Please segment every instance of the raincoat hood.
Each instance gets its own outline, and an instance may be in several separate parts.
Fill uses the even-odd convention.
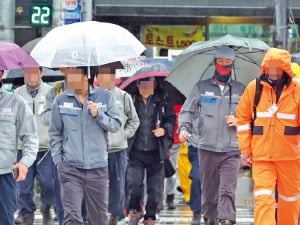
[[[286,50],[274,48],[270,48],[267,52],[262,62],[261,67],[261,74],[266,74],[266,68],[274,67],[278,67],[282,69],[288,76],[292,78],[295,76],[291,68],[291,57],[288,51]]]

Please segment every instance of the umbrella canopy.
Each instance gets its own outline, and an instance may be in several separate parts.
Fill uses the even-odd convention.
[[[79,22],[54,28],[43,38],[39,41],[31,52],[31,54],[41,66],[50,68],[67,67],[90,66],[97,66],[138,57],[146,48],[129,31],[122,27],[114,24],[94,21],[87,21],[85,22]]]
[[[136,81],[140,79],[151,77],[165,77],[169,74],[170,68],[160,63],[151,63],[140,69],[136,71],[134,75],[123,82],[120,87],[121,89],[125,89],[127,86]]]
[[[215,69],[214,62],[215,51],[220,47],[224,45],[228,46],[234,49],[235,53],[235,57],[234,68],[232,78],[246,84],[260,74],[260,65],[265,54],[269,47],[265,42],[256,39],[236,37],[231,35],[226,35],[218,39],[209,41],[196,42],[184,50],[176,59],[174,66],[166,80],[175,86],[180,92],[186,96],[188,96],[194,85],[200,80],[208,79],[212,77]]]
[[[38,37],[40,38],[36,38],[29,41],[22,46],[23,49],[28,53],[30,53],[35,46],[42,38],[43,37]]]
[[[136,81],[140,79],[151,77],[155,77],[156,78],[157,86],[158,86],[167,94],[169,103],[172,105],[181,104],[183,104],[185,97],[174,87],[168,82],[165,81],[165,78],[169,73],[172,67],[172,62],[166,59],[154,58],[148,58],[140,61],[146,62],[149,64],[143,68],[141,68],[137,71],[135,73],[132,77],[130,77],[120,85],[120,88],[126,91],[132,95],[133,95],[137,92]]]
[[[5,70],[21,68],[30,67],[39,67],[38,63],[19,46],[17,44],[5,42],[0,42],[0,70]]]
[[[124,78],[131,77],[140,69],[147,67],[151,67],[153,64],[158,63],[165,66],[166,67],[165,70],[170,71],[173,64],[173,62],[165,58],[144,58],[146,59],[136,60],[130,59],[122,62],[122,64],[124,68],[116,70],[116,77],[119,78]]]
[[[10,83],[17,84],[24,83],[24,70],[22,69],[16,69],[12,70],[8,70],[3,79],[3,83]],[[43,68],[43,73],[42,80],[45,82],[53,82],[57,81],[64,80],[65,77],[64,76],[59,70],[55,71],[47,68]]]

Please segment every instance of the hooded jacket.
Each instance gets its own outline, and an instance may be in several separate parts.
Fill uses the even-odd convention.
[[[282,160],[291,160],[300,159],[300,154],[298,145],[300,136],[300,86],[297,81],[290,79],[290,83],[284,86],[278,101],[276,99],[276,93],[274,88],[267,82],[262,79],[261,83],[263,87],[260,100],[256,108],[256,117],[252,131],[250,126],[253,116],[253,110],[254,98],[256,90],[256,79],[249,83],[243,95],[237,108],[237,130],[239,145],[241,152],[251,154],[253,160],[275,161]],[[291,60],[289,53],[285,50],[271,48],[266,54],[261,66],[262,77],[265,76],[266,68],[271,67],[280,67],[284,72],[283,76],[287,76],[291,78],[294,76],[290,68]]]

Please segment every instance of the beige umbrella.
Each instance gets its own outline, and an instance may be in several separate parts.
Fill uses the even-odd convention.
[[[40,38],[36,38],[29,41],[22,46],[23,49],[28,53],[30,53],[35,46],[42,38],[43,37],[38,37]]]

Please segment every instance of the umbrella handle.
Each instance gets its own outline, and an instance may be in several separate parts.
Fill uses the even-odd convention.
[[[91,115],[92,115],[91,110],[92,109],[88,108],[88,114]],[[92,100],[90,96],[88,96],[87,99],[87,101],[91,101]]]

